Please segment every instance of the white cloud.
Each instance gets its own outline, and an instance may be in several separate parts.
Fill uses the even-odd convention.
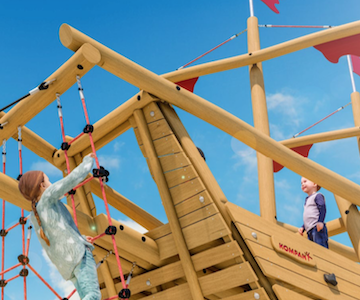
[[[110,171],[112,170],[110,169],[119,169],[120,167],[120,159],[118,156],[114,155],[100,155],[98,156],[99,164],[102,166],[106,169]]]
[[[125,144],[125,142],[122,142],[116,141],[113,146],[113,148],[114,152],[118,152]]]
[[[75,288],[71,281],[68,281],[64,280],[60,274],[57,269],[51,261],[43,248],[42,250],[42,254],[45,260],[49,267],[48,272],[49,270],[49,277],[53,288],[56,287],[56,289],[57,293],[61,296],[67,297]],[[71,298],[73,300],[80,300],[80,296],[79,298],[77,291]],[[59,298],[53,298],[55,299],[53,300],[57,299]]]
[[[130,219],[125,220],[119,219],[118,221],[123,224],[143,234],[147,232],[148,230],[143,227],[134,221]]]
[[[287,123],[291,123],[298,127],[301,119],[301,115],[297,103],[305,101],[302,99],[297,99],[293,96],[289,94],[281,93],[277,93],[275,94],[271,94],[267,95],[267,106],[269,110],[287,117],[288,121]]]
[[[42,171],[46,174],[52,176],[62,176],[62,172],[48,162],[46,161],[36,161],[38,162],[33,162],[30,168],[30,170],[38,170]]]
[[[271,137],[276,140],[279,141],[284,140],[285,138],[285,134],[283,132],[282,128],[280,128],[280,126],[270,123],[270,129]]]

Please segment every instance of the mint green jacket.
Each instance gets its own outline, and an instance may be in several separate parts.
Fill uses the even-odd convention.
[[[69,281],[73,276],[73,270],[80,262],[85,252],[85,246],[89,247],[92,251],[94,249],[93,245],[86,241],[77,228],[70,213],[65,206],[60,200],[64,195],[81,182],[82,182],[92,168],[94,162],[93,158],[86,156],[81,164],[66,177],[53,184],[45,190],[36,206],[42,225],[43,230],[50,242],[49,247],[40,236],[40,228],[33,212],[31,212],[30,217],[32,223],[39,240],[43,248],[64,279]]]

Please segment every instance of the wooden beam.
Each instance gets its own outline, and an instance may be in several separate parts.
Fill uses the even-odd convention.
[[[346,200],[336,195],[334,195],[337,204],[343,221],[355,251],[358,257],[360,262],[360,215],[357,207]]]
[[[353,128],[343,129],[332,131],[315,134],[300,137],[288,139],[286,140],[280,141],[281,144],[289,148],[291,148],[312,144],[329,141],[353,137],[360,136],[360,129],[359,127],[355,127]]]
[[[46,107],[56,99],[56,93],[62,94],[76,83],[76,76],[82,76],[88,72],[92,67],[100,61],[101,56],[99,51],[89,44],[84,44],[73,56],[56,71],[45,80],[46,81],[57,79],[49,85],[48,89],[42,90],[24,99],[14,107],[4,116],[0,120],[1,125],[8,122],[0,132],[0,140],[7,139],[15,134],[18,126],[22,126],[28,122]],[[77,67],[81,65],[81,70]]]
[[[176,247],[178,251],[183,269],[191,292],[192,298],[195,300],[203,300],[203,295],[190,255],[180,225],[166,182],[159,160],[157,157],[154,145],[151,138],[143,112],[139,110],[134,110],[134,118],[139,130],[140,135],[144,144],[145,150],[149,159],[149,163],[151,166],[155,181],[158,186],[159,192],[169,221],[170,227],[174,237]]]
[[[245,54],[208,63],[182,69],[162,75],[166,79],[173,82],[178,82],[200,76],[255,64],[263,61],[268,60],[297,51],[334,40],[360,33],[360,21],[354,22],[304,36],[260,50],[254,52],[250,54]],[[118,62],[114,62],[114,57],[116,57],[117,53],[72,27],[67,24],[61,25],[59,33],[62,44],[75,52],[83,43],[90,43],[100,51],[102,55],[102,59],[99,63],[100,66],[117,76],[122,67]],[[144,89],[149,92],[151,90]]]
[[[360,186],[320,165],[302,156],[287,148],[233,115],[200,97],[188,91],[177,86],[165,79],[140,66],[126,58],[103,46],[108,50],[105,56],[108,63],[104,63],[103,67],[109,71],[140,88],[163,99],[224,131],[252,148],[276,161],[280,164],[305,177],[314,182],[316,182],[328,190],[350,201],[355,204],[360,205],[360,200],[358,196],[360,193]],[[309,39],[316,43],[324,43],[326,39],[333,39],[357,33],[360,29],[360,21],[341,26],[321,32],[320,37]],[[287,51],[293,47],[289,46],[285,49],[277,49],[281,54]],[[68,32],[71,41],[71,28]],[[91,39],[80,32],[81,36]]]
[[[154,98],[148,94],[140,92],[139,94],[134,96],[94,124],[94,131],[92,134],[93,139],[95,143],[99,141],[101,145],[107,138],[105,137],[112,134],[118,129],[116,128],[121,128],[119,133],[127,131],[128,125],[127,121],[132,114],[135,109],[139,109],[145,106],[154,100]],[[68,156],[73,156],[78,153],[85,151],[84,154],[89,150],[90,145],[89,136],[84,135],[72,143],[68,151]],[[65,160],[64,151],[58,150],[54,155],[54,163],[56,166],[60,166],[64,164]]]
[[[273,165],[272,159],[257,151],[258,188],[259,190],[260,215],[270,222],[276,223],[276,208]],[[270,132],[264,82],[262,66],[261,62],[249,66],[250,83],[251,91],[251,96],[253,112],[254,127],[266,135],[270,137]],[[248,18],[247,25],[248,48],[248,52],[252,53],[260,50],[260,44],[258,20],[255,16]]]
[[[127,216],[134,221],[148,230],[152,230],[164,224],[163,223],[144,210],[128,199],[107,185],[104,186],[109,205],[115,208]],[[102,194],[100,185],[97,179],[90,182],[91,191],[96,195],[102,199]]]
[[[342,218],[339,218],[326,222],[327,227],[328,231],[328,235],[329,237],[333,236],[346,232],[346,229],[343,221]]]

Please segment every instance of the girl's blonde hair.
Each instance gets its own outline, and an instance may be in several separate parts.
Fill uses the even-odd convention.
[[[41,171],[29,171],[24,174],[20,178],[18,187],[21,193],[25,199],[32,202],[32,209],[37,220],[38,224],[40,228],[40,234],[41,238],[45,241],[48,246],[50,246],[50,243],[42,228],[41,220],[36,209],[36,200],[40,197],[41,193],[40,185],[44,180],[44,173]]]

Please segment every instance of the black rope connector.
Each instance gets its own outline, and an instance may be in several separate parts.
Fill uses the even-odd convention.
[[[130,290],[128,289],[122,289],[119,293],[118,295],[120,299],[126,299],[130,298],[131,294]]]
[[[48,89],[49,85],[45,82],[42,82],[38,87],[39,90],[43,90]]]
[[[76,190],[73,190],[73,189],[69,191],[68,194],[71,195],[75,195],[76,194]]]
[[[8,232],[4,229],[1,229],[0,231],[0,235],[1,237],[5,237],[6,236]]]
[[[93,125],[89,124],[88,124],[84,127],[83,132],[86,133],[92,133],[94,129]]]
[[[100,166],[100,169],[93,169],[93,177],[98,178],[102,177],[103,179],[103,181],[108,182],[108,177],[110,173],[105,169],[103,168],[105,167]]]
[[[19,220],[19,224],[24,225],[25,225],[27,221],[25,217],[20,217]]]
[[[70,300],[68,298],[64,298],[61,300]]]
[[[117,228],[114,226],[110,226],[105,230],[105,234],[108,235],[115,235],[117,231]]]
[[[0,130],[4,128],[3,127],[1,123],[0,126]]]
[[[22,269],[19,273],[19,275],[23,277],[27,277],[29,273],[28,270],[29,269]]]
[[[61,149],[64,151],[69,149],[71,145],[68,144],[68,142],[63,142],[61,145]]]
[[[0,287],[2,288],[6,286],[7,284],[7,282],[3,279],[1,279],[0,282]]]
[[[23,265],[27,265],[29,262],[29,258],[26,256],[22,254],[18,256],[18,261]]]
[[[21,178],[22,176],[22,174],[19,174],[17,178],[18,182]]]

